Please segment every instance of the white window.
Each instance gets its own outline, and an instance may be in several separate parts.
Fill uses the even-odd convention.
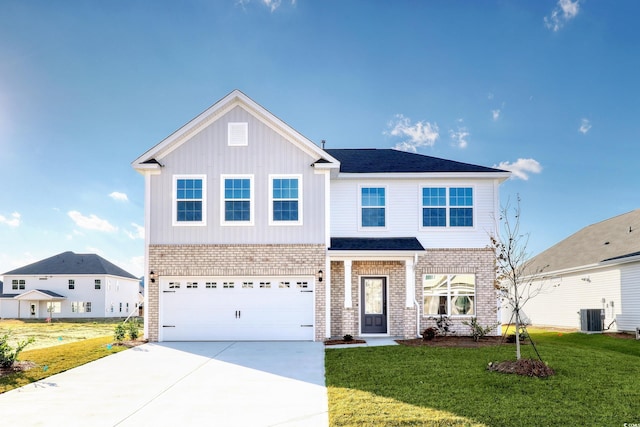
[[[386,187],[368,187],[362,186],[360,189],[360,209],[361,219],[360,224],[362,228],[384,228],[386,225]]]
[[[71,279],[69,279],[68,282],[68,289],[75,289],[75,280]]]
[[[475,276],[471,274],[427,275],[423,276],[424,315],[475,315]]]
[[[26,283],[25,280],[12,280],[12,289],[15,290],[24,290],[25,288]]]
[[[269,175],[269,225],[302,225],[302,175]]]
[[[248,123],[244,122],[229,122],[228,125],[228,146],[248,146]]]
[[[423,187],[421,191],[422,211],[421,215],[423,228],[432,227],[473,227],[474,223],[473,219],[474,215],[474,199],[472,187]]]
[[[254,223],[254,198],[253,175],[221,175],[221,219],[221,225],[239,225],[252,226]]]
[[[74,313],[78,313],[91,312],[91,302],[74,301],[72,302],[71,303],[71,311]]]
[[[206,185],[206,175],[173,175],[173,226],[202,226],[206,225],[206,196],[207,192]]]
[[[101,288],[101,281],[100,279],[96,279],[95,281],[94,279],[94,286],[96,290],[102,289]]]
[[[61,311],[61,302],[48,302],[47,305],[47,312],[51,314],[52,313],[60,313]]]

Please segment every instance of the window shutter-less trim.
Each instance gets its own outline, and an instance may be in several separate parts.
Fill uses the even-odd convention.
[[[248,146],[248,123],[244,122],[232,122],[228,124],[228,146]]]

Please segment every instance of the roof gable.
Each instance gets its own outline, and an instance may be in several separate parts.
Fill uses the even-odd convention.
[[[34,289],[15,296],[14,298],[20,300],[34,300],[41,301],[45,300],[48,301],[52,301],[66,299],[66,297],[62,295],[56,293],[52,291],[40,289]]]
[[[138,280],[135,276],[103,258],[95,254],[78,254],[68,251],[8,272],[4,273],[5,276],[10,275],[15,276],[22,275],[109,275]]]
[[[550,272],[598,264],[605,261],[621,261],[640,254],[640,208],[633,211],[590,225],[582,229],[531,259],[529,263],[532,268],[547,266],[545,272]]]
[[[239,90],[234,90],[152,148],[146,152],[132,163],[133,167],[139,171],[157,169],[162,166],[162,158],[189,140],[199,132],[223,116],[234,108],[239,106],[260,120],[283,137],[314,158],[324,158],[336,166],[338,162],[311,141],[251,99]]]
[[[434,157],[392,149],[328,149],[324,150],[340,161],[340,173],[426,173],[433,172],[442,173],[446,172],[457,173],[501,173],[508,174],[509,172],[502,170],[470,164]]]

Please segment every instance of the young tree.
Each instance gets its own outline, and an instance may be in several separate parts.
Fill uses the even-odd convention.
[[[497,272],[496,287],[499,291],[502,299],[512,311],[512,318],[515,322],[516,332],[516,359],[521,360],[520,341],[520,330],[526,325],[522,317],[524,305],[542,291],[543,285],[542,274],[546,266],[533,266],[527,250],[529,234],[522,234],[520,230],[520,222],[521,214],[520,199],[518,195],[516,207],[511,207],[509,200],[500,210],[499,223],[496,236],[491,236],[491,245],[496,254],[496,268]]]

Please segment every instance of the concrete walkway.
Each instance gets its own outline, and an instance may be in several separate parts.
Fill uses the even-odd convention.
[[[13,427],[28,426],[197,426],[328,426],[327,401],[324,372],[324,344],[308,342],[190,342],[186,343],[159,343],[147,344],[96,361],[0,395],[0,425]]]

